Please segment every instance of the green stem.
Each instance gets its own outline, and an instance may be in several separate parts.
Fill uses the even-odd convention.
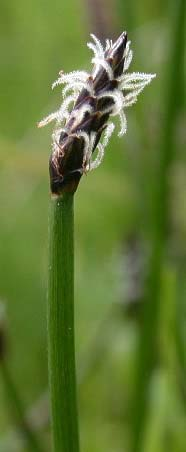
[[[15,386],[5,359],[1,360],[1,371],[6,397],[8,401],[13,418],[19,426],[25,437],[27,447],[29,451],[34,452],[42,452],[43,450],[36,435],[32,430],[25,417],[25,413],[23,405],[18,393],[16,386]]]
[[[143,305],[142,321],[140,327],[140,334],[137,361],[136,377],[134,395],[134,401],[132,409],[132,452],[141,452],[143,449],[143,439],[146,425],[150,385],[152,374],[156,361],[158,338],[159,319],[161,296],[161,282],[163,265],[166,248],[167,237],[169,228],[169,204],[170,200],[169,183],[169,173],[174,157],[174,140],[175,122],[183,96],[183,72],[184,20],[184,0],[179,0],[173,3],[173,23],[171,28],[170,47],[170,56],[167,68],[165,96],[164,103],[165,107],[164,116],[164,122],[162,125],[162,135],[159,150],[159,163],[156,175],[156,182],[152,196],[151,235],[151,255],[149,260],[145,299]]]
[[[75,349],[74,340],[74,231],[73,208],[73,194],[64,194],[62,197],[51,197],[50,218],[50,239],[49,262],[48,310],[48,342],[49,364],[49,377],[51,397],[51,408],[53,441],[53,452],[79,452],[78,419],[76,397]]]

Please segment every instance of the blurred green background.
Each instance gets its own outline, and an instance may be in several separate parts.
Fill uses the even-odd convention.
[[[157,72],[157,77],[140,97],[137,105],[127,111],[128,131],[123,139],[113,136],[107,149],[103,163],[99,169],[83,177],[75,197],[75,259],[76,277],[75,294],[76,340],[81,444],[82,452],[184,452],[186,448],[186,259],[186,192],[184,88],[184,0],[172,1],[96,0],[30,1],[0,0],[0,46],[1,50],[0,93],[0,202],[1,210],[0,233],[0,302],[6,309],[6,320],[0,319],[1,335],[6,334],[5,358],[13,383],[18,391],[30,423],[42,442],[44,451],[50,451],[50,430],[48,418],[47,383],[46,309],[48,212],[49,198],[48,158],[50,153],[51,126],[38,131],[36,122],[58,107],[60,100],[60,88],[52,92],[50,87],[61,69],[65,71],[90,68],[90,53],[86,46],[91,31],[101,38],[115,38],[124,30],[128,31],[134,53],[131,71]],[[11,404],[11,400],[7,400],[6,387],[2,373],[0,383],[0,452],[20,452],[29,450]]]

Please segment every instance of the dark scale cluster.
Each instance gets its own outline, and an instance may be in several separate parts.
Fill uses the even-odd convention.
[[[91,132],[95,132],[95,140],[91,151],[94,152],[97,146],[103,132],[106,128],[108,119],[114,105],[114,99],[109,95],[107,98],[105,94],[114,91],[118,86],[118,82],[117,78],[121,76],[123,71],[125,57],[124,57],[127,40],[127,34],[124,32],[109,49],[105,50],[104,57],[106,64],[109,65],[113,73],[112,81],[109,76],[109,71],[104,66],[100,65],[95,76],[90,74],[86,82],[89,89],[83,88],[80,93],[74,105],[69,118],[65,125],[65,129],[61,132],[57,146],[53,151],[50,157],[49,166],[50,174],[51,190],[53,194],[60,194],[64,192],[75,192],[82,175],[86,170],[88,162],[85,153],[85,142],[84,135],[78,132],[84,132],[90,137]],[[78,112],[85,105],[91,109],[85,108],[85,112],[78,122]],[[105,93],[104,97],[99,98],[97,97]]]

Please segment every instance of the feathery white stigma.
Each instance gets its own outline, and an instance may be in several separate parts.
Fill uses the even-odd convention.
[[[141,72],[127,72],[132,61],[133,53],[130,47],[130,40],[126,44],[123,53],[123,71],[121,75],[117,76],[110,62],[121,45],[124,34],[114,43],[110,40],[106,39],[104,47],[95,35],[91,34],[92,41],[87,44],[88,48],[94,53],[91,61],[93,65],[92,74],[85,71],[75,71],[65,74],[61,71],[58,79],[52,84],[52,89],[59,85],[65,85],[62,91],[63,101],[59,109],[42,120],[38,125],[41,128],[52,121],[56,121],[56,127],[52,135],[53,145],[53,149],[58,152],[61,131],[65,130],[68,136],[68,128],[65,127],[70,119],[73,118],[73,129],[79,125],[83,120],[92,114],[96,113],[95,109],[86,100],[74,109],[74,106],[82,90],[87,90],[87,98],[97,99],[98,103],[103,101],[103,105],[105,105],[105,99],[109,100],[106,107],[100,108],[100,113],[104,114],[108,113],[109,117],[107,123],[104,127],[102,142],[97,144],[97,156],[93,159],[93,151],[95,150],[96,136],[96,132],[94,131],[79,130],[79,127],[77,132],[69,132],[71,136],[81,137],[84,142],[83,170],[89,171],[98,167],[103,159],[104,154],[104,150],[114,129],[114,125],[110,121],[110,117],[115,116],[119,116],[120,128],[118,136],[125,134],[127,130],[127,122],[125,112],[126,108],[133,105],[137,100],[138,96],[143,90],[156,76],[156,74],[148,74]],[[116,84],[116,88],[106,88],[107,82],[99,94],[94,87],[94,81],[100,70],[105,71],[107,80]]]

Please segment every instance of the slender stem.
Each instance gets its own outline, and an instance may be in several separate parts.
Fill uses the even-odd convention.
[[[169,226],[169,201],[170,197],[169,188],[169,171],[174,158],[174,129],[175,121],[183,94],[181,94],[183,89],[183,76],[184,14],[184,0],[179,0],[173,3],[173,24],[171,29],[170,50],[170,59],[167,65],[166,88],[166,93],[164,101],[165,108],[164,115],[164,123],[162,127],[162,135],[159,150],[159,164],[156,176],[157,182],[154,189],[152,203],[151,244],[151,255],[149,261],[146,289],[142,318],[138,352],[137,357],[137,365],[133,407],[132,408],[132,426],[133,430],[132,447],[132,452],[141,452],[143,449],[143,437],[146,424],[148,405],[149,387],[154,366],[156,362],[161,294],[161,283],[163,263],[166,247],[166,242]]]
[[[50,239],[49,262],[48,312],[48,342],[49,364],[49,377],[51,396],[51,408],[53,439],[53,452],[79,452],[78,422],[76,396],[75,349],[74,340],[74,241],[73,198],[73,194],[64,194],[63,197],[52,197],[50,211]]]
[[[41,446],[38,438],[35,432],[32,431],[32,429],[26,419],[24,408],[20,397],[16,387],[13,381],[7,364],[4,358],[1,362],[1,373],[4,385],[5,393],[6,393],[6,397],[8,401],[13,418],[18,424],[25,437],[27,447],[29,451],[34,452],[41,452],[44,450]]]

